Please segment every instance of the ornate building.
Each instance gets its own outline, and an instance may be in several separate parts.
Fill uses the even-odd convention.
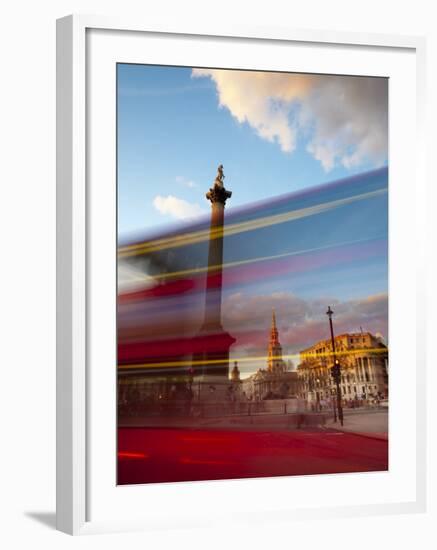
[[[375,336],[368,332],[342,334],[335,337],[336,354],[341,367],[341,380],[340,384],[343,400],[347,402],[360,400],[383,399],[388,397],[388,350],[381,337]],[[301,362],[297,369],[300,383],[299,397],[303,398],[309,402],[322,404],[330,399],[334,393],[335,389],[334,381],[331,375],[332,359],[332,346],[330,340],[323,340],[300,352]]]
[[[298,375],[296,371],[290,371],[282,356],[282,347],[279,341],[279,334],[277,329],[275,312],[273,310],[268,348],[267,361],[267,368],[259,370],[249,378],[243,381],[243,389],[247,396],[255,400],[276,399],[282,399],[297,396],[298,392]]]

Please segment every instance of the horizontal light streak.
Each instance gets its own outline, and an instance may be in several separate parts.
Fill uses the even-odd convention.
[[[233,235],[307,217],[328,211],[355,202],[375,197],[387,193],[387,189],[381,189],[357,195],[287,212],[247,221],[228,225],[223,228],[210,228],[156,240],[148,242],[125,246],[120,248],[118,253],[120,257],[129,257],[147,254],[161,250],[185,246],[192,244],[196,244],[204,241]]]
[[[191,275],[196,275],[207,272],[212,274],[218,271],[250,264],[257,262],[264,262],[269,261],[321,251],[339,247],[369,242],[376,239],[360,239],[352,241],[346,241],[339,243],[312,248],[298,250],[296,251],[261,257],[257,257],[244,260],[240,260],[211,266],[206,266],[153,275],[153,277],[147,276],[144,280],[150,281],[152,277],[155,281],[173,278],[185,277]]]
[[[220,365],[227,361],[223,359],[211,359],[209,360],[185,360],[161,362],[137,364],[126,364],[118,365],[118,370],[154,368],[188,367],[192,366],[213,365]],[[241,358],[232,357],[232,361],[237,361],[240,363],[245,363],[258,362],[272,360],[279,360],[300,359],[302,355],[298,354],[290,354],[279,356],[275,356],[239,357]],[[341,357],[366,353],[387,353],[389,348],[364,348],[359,349],[340,351],[335,352],[336,357]],[[334,355],[332,352],[326,352],[309,357],[312,359],[318,359],[322,357],[328,358]]]
[[[145,453],[137,452],[118,451],[118,457],[121,458],[141,459],[149,458],[149,455]]]

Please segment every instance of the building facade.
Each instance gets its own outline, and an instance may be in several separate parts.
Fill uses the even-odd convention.
[[[368,332],[342,334],[335,337],[336,356],[339,361],[341,369],[341,378],[340,385],[343,402],[353,404],[359,402],[386,399],[388,398],[388,349],[380,337],[375,336]],[[300,352],[300,363],[297,369],[299,380],[299,396],[309,402],[321,407],[329,402],[335,394],[335,385],[330,370],[333,364],[333,352],[330,340],[323,340]]]

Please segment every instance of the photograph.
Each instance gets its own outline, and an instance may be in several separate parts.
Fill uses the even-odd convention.
[[[388,188],[388,78],[238,69],[117,63],[116,69],[117,241],[114,252],[117,258],[117,364],[112,367],[117,378],[117,485],[389,471],[389,441]]]
[[[119,549],[124,545],[152,550],[263,550],[297,544],[307,550],[432,549],[437,523],[434,465],[437,461],[437,399],[433,399],[433,336],[437,331],[437,197],[433,160],[437,122],[437,27],[431,0],[401,10],[395,1],[378,2],[377,9],[343,0],[302,2],[221,2],[200,10],[198,0],[147,2],[20,0],[3,5],[2,70],[3,187],[2,362],[4,366],[2,478],[2,548],[58,550]]]

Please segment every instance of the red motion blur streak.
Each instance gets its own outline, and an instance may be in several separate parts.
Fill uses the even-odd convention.
[[[241,284],[247,284],[256,280],[282,276],[294,272],[305,272],[334,263],[349,262],[353,259],[360,260],[382,253],[387,245],[385,240],[374,242],[367,242],[341,246],[333,249],[268,261],[256,262],[242,266],[226,268],[224,277],[226,291]],[[223,334],[185,338],[131,341],[119,337],[118,358],[119,365],[136,363],[165,362],[203,352],[212,353],[219,353],[226,349],[230,342],[223,340]],[[183,318],[184,310],[179,311],[176,297],[205,291],[205,272],[189,279],[168,280],[151,288],[140,291],[122,294],[118,298],[120,307],[132,303],[148,305],[152,308],[156,308],[162,298],[169,298],[175,318]],[[234,334],[240,345],[256,341],[260,335],[256,332],[242,331]],[[220,284],[221,276],[208,275],[209,288],[213,288]],[[153,323],[157,312],[151,309],[149,314],[144,312],[145,324]],[[119,329],[124,329],[120,324]]]
[[[194,279],[180,279],[173,281],[169,281],[164,284],[158,284],[153,287],[138,291],[121,294],[118,297],[119,304],[135,302],[150,298],[156,298],[179,295],[179,294],[186,293],[194,289],[196,285]]]
[[[388,470],[388,443],[386,439],[332,431],[293,432],[285,431],[249,431],[172,429],[120,428],[118,432],[119,453],[145,453],[147,460],[118,460],[118,484],[128,484],[260,477],[376,471]]]
[[[118,458],[121,459],[145,459],[149,457],[150,456],[145,453],[137,452],[120,451],[119,453],[118,451]]]
[[[331,248],[327,250],[308,252],[276,259],[250,262],[252,263],[236,266],[224,266],[224,284],[227,289],[253,281],[290,274],[314,270],[326,266],[365,259],[385,253],[387,244],[385,240],[359,243]],[[167,279],[153,287],[139,291],[121,294],[117,297],[120,304],[140,301],[144,299],[174,296],[191,292],[204,292],[205,286],[206,272],[191,276],[187,273],[184,277],[175,280]],[[221,275],[208,274],[208,288],[217,288],[221,283]]]
[[[197,353],[220,353],[227,349],[233,341],[226,333],[216,335],[200,336],[189,338],[170,339],[162,340],[119,344],[118,349],[118,365],[129,364],[137,362],[163,362]]]

